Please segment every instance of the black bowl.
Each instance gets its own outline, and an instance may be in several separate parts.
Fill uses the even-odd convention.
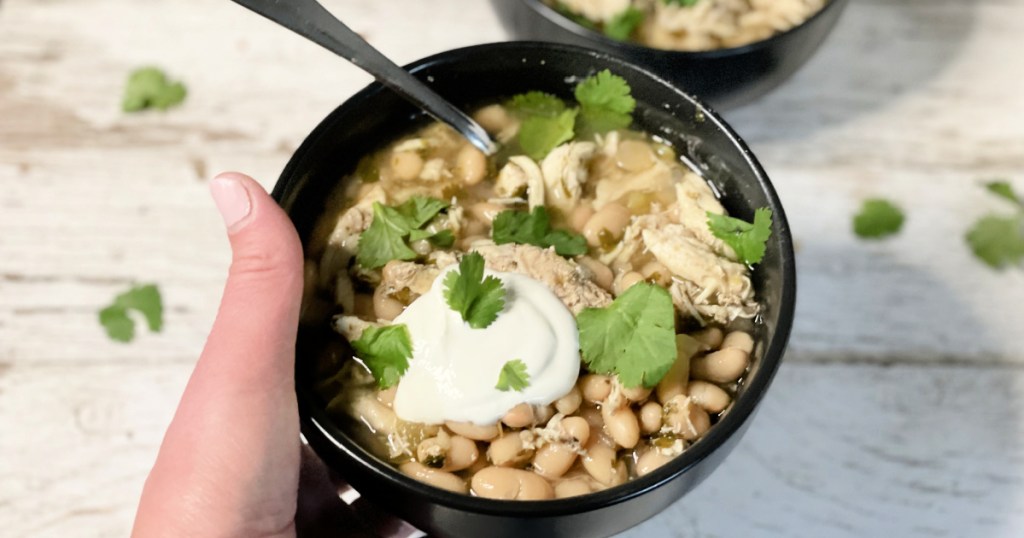
[[[798,26],[762,41],[739,47],[695,52],[671,51],[647,47],[636,43],[614,40],[574,22],[539,0],[491,0],[508,30],[517,39],[551,41],[578,45],[614,54],[650,69],[689,92],[720,108],[734,107],[752,101],[773,89],[791,76],[812,56],[835,25],[848,0],[830,0],[823,9]]]
[[[504,43],[478,46],[445,52],[411,64],[408,69],[458,106],[467,108],[529,90],[540,90],[571,98],[574,81],[606,68],[628,80],[640,105],[634,121],[639,128],[658,134],[699,165],[723,196],[723,203],[731,214],[750,220],[756,208],[767,206],[774,211],[774,225],[766,256],[753,275],[759,299],[766,304],[752,370],[732,410],[700,441],[678,458],[649,475],[605,491],[566,500],[519,502],[490,500],[443,491],[408,478],[355,443],[324,410],[325,404],[313,391],[316,359],[329,347],[344,348],[327,327],[301,327],[297,351],[296,380],[303,434],[318,455],[368,499],[435,536],[602,536],[619,532],[658,513],[701,482],[735,446],[777,369],[790,332],[795,298],[794,259],[790,234],[781,204],[761,167],[739,137],[708,108],[647,71],[607,55],[575,47],[542,43]],[[287,165],[272,194],[292,218],[303,240],[307,241],[328,196],[361,157],[423,122],[424,116],[392,92],[375,82],[338,107],[311,133]]]

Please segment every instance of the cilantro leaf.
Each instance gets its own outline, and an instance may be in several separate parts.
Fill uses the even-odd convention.
[[[417,258],[417,253],[407,246],[407,240],[429,239],[438,246],[449,246],[455,241],[451,231],[427,232],[419,230],[441,211],[448,207],[446,203],[437,199],[419,196],[415,196],[397,207],[385,206],[375,201],[373,205],[373,218],[369,227],[360,236],[357,248],[356,260],[363,268],[374,269],[381,267],[391,260],[411,260]]]
[[[391,260],[411,260],[416,258],[416,253],[406,245],[405,238],[412,230],[408,220],[403,214],[396,209],[373,202],[373,218],[369,227],[363,232],[359,238],[356,257],[357,263],[366,268],[373,269],[381,267]]]
[[[1024,201],[1015,192],[1010,184],[1005,181],[993,181],[986,184],[986,188],[992,193],[1011,202],[1024,210]]]
[[[368,368],[381,389],[387,389],[397,384],[400,378],[408,370],[408,361],[412,356],[412,348],[411,339],[407,328],[403,323],[379,327],[368,327],[359,338],[351,343],[357,357],[361,359]]]
[[[902,227],[904,220],[904,216],[900,208],[884,199],[869,199],[864,202],[860,211],[854,218],[853,223],[854,232],[861,238],[882,238],[897,233]]]
[[[577,320],[582,358],[592,372],[606,374],[616,373],[625,387],[643,386],[652,388],[664,377],[676,359],[675,313],[671,298],[666,290],[658,286],[643,282],[634,285],[605,308],[586,308],[578,315]]]
[[[397,211],[406,218],[408,226],[412,229],[418,229],[435,217],[438,213],[448,207],[447,203],[435,198],[420,196],[414,196],[401,205],[397,207]]]
[[[1019,263],[1024,257],[1024,213],[1015,216],[1005,217],[993,215],[986,216],[976,222],[966,235],[965,239],[975,255],[990,267],[998,269],[1004,266]]]
[[[699,0],[663,0],[664,4],[669,5],[675,5],[685,7],[691,7],[697,4]]]
[[[183,84],[179,82],[171,82],[163,71],[154,67],[145,67],[134,70],[130,75],[126,84],[122,101],[122,109],[126,112],[134,112],[153,107],[165,110],[182,102],[187,93]]]
[[[581,119],[586,129],[596,133],[601,133],[616,129],[628,127],[632,122],[632,114],[636,106],[636,101],[631,95],[631,90],[626,80],[605,69],[581,82],[575,89],[575,96],[581,107]]]
[[[565,103],[558,97],[544,92],[536,91],[531,91],[526,93],[516,95],[509,101],[507,106],[516,114],[522,117],[535,116],[539,116],[551,118],[555,117],[565,111],[566,107]]]
[[[519,144],[524,153],[535,160],[541,160],[553,149],[563,143],[572,139],[578,110],[574,109],[567,109],[553,117],[541,116],[530,116],[523,120],[519,132]]]
[[[638,25],[642,23],[645,17],[644,12],[630,5],[622,12],[615,16],[604,24],[603,31],[605,35],[613,39],[621,41],[628,40],[631,35]]]
[[[496,244],[517,243],[528,244],[544,248],[554,247],[557,254],[564,256],[575,256],[587,253],[587,246],[585,238],[581,235],[563,230],[552,230],[550,223],[550,218],[544,206],[536,206],[532,212],[523,212],[512,210],[507,210],[498,214],[493,222],[492,231],[492,238]]]
[[[484,277],[484,258],[478,253],[472,252],[464,256],[460,262],[458,271],[452,271],[447,274],[444,281],[444,295],[447,303],[452,309],[461,314],[462,319],[472,327],[478,329],[485,328],[495,321],[499,312],[504,308],[506,292],[498,278],[491,276]]]
[[[510,390],[521,392],[529,386],[529,381],[530,377],[525,363],[519,359],[514,359],[505,363],[500,371],[497,383],[495,387],[498,391],[506,392]]]
[[[100,310],[98,314],[99,321],[104,327],[109,337],[113,340],[123,342],[130,342],[135,336],[134,322],[128,315],[128,310],[134,310],[142,314],[151,332],[158,332],[162,330],[163,322],[163,309],[161,296],[156,285],[149,284],[134,287],[127,291],[116,296],[112,304]]]
[[[772,211],[767,208],[760,208],[755,211],[754,223],[748,223],[740,219],[708,212],[708,226],[713,235],[720,239],[732,248],[744,263],[752,265],[760,262],[765,254],[765,245],[771,235],[772,217]]]

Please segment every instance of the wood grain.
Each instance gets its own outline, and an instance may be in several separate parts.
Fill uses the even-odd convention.
[[[972,257],[962,239],[973,218],[1008,208],[978,187],[987,178],[1006,177],[1024,191],[1024,63],[1014,57],[1024,28],[1024,0],[857,0],[821,51],[795,78],[757,104],[724,113],[761,159],[781,194],[798,243],[799,303],[789,360],[744,442],[706,485],[627,536],[1019,536],[1024,530],[1024,364],[1019,327],[1024,326],[1024,270],[991,272]],[[330,110],[371,80],[356,68],[229,2],[190,0],[5,0],[0,8],[0,411],[0,534],[15,536],[123,536],[128,530],[143,480],[217,307],[230,253],[204,181],[219,170],[243,169],[269,187],[307,132]],[[333,0],[326,4],[393,59],[404,63],[441,50],[506,38],[487,1]],[[108,341],[95,319],[97,310],[133,282],[157,282],[166,301],[166,329],[125,346]],[[127,72],[147,63],[159,65],[190,88],[185,105],[168,113],[122,114],[118,103]],[[852,237],[849,220],[864,197],[888,196],[908,212],[906,228],[893,240],[867,243]]]

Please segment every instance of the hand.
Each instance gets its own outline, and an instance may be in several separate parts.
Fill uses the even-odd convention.
[[[219,536],[258,537],[296,536],[297,528],[302,534],[371,535],[338,496],[321,463],[301,449],[294,379],[295,345],[302,289],[303,258],[301,243],[289,218],[253,179],[237,173],[224,173],[211,180],[211,192],[228,230],[233,257],[218,316],[164,439],[156,461],[145,484],[133,531],[133,536]]]

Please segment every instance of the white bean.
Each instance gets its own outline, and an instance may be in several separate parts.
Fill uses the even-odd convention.
[[[724,337],[724,339],[721,344],[721,348],[734,348],[742,350],[748,354],[752,353],[754,346],[753,338],[748,333],[741,331],[733,331]]]
[[[403,151],[393,153],[390,161],[391,170],[395,178],[402,181],[410,181],[416,179],[422,171],[424,164],[422,157],[418,153],[411,151]]]
[[[487,174],[487,159],[483,152],[471,145],[467,144],[461,148],[456,156],[453,170],[453,174],[456,179],[467,185],[475,185],[481,182]]]
[[[532,472],[516,469],[501,467],[488,467],[476,472],[471,481],[473,493],[481,497],[504,500],[542,500],[554,498],[554,490],[550,483],[542,477]]]
[[[401,472],[415,479],[433,486],[458,493],[467,493],[467,488],[465,482],[460,478],[452,473],[428,467],[418,462],[411,461],[400,465],[399,468]]]
[[[612,384],[611,377],[598,374],[587,374],[580,379],[578,383],[583,397],[587,401],[593,403],[598,403],[604,401],[611,392]]]
[[[571,447],[561,443],[548,443],[542,447],[537,451],[532,463],[533,471],[544,478],[551,479],[555,479],[565,474],[576,460],[577,454]]]
[[[615,450],[599,443],[591,443],[586,452],[581,459],[584,469],[598,482],[606,486],[610,486],[615,478],[616,454]]]
[[[497,424],[489,425],[481,425],[465,422],[460,422],[446,421],[445,426],[454,433],[474,440],[483,441],[488,441],[497,437],[499,433],[499,429]]]
[[[496,216],[505,210],[505,207],[501,206],[501,205],[488,202],[479,202],[469,207],[469,212],[476,220],[490,224],[492,223]]]
[[[644,280],[643,276],[638,272],[634,271],[631,271],[620,274],[614,281],[613,286],[613,291],[616,296],[621,295],[631,287],[636,284]]]
[[[618,242],[622,237],[626,227],[630,222],[631,214],[627,208],[621,204],[613,202],[604,206],[592,215],[583,227],[582,233],[591,247],[598,248],[610,248]]]
[[[719,413],[727,407],[731,401],[731,397],[725,390],[718,386],[704,381],[694,380],[689,382],[687,389],[687,393],[691,399],[709,413],[715,414]]]
[[[639,440],[640,430],[638,421],[636,416],[629,407],[613,410],[606,410],[609,408],[602,408],[602,414],[605,424],[605,429],[607,432],[617,444],[625,448],[631,448],[635,447]]]
[[[488,133],[493,135],[505,129],[512,123],[512,119],[508,112],[502,105],[494,104],[482,108],[476,111],[473,115],[474,120],[482,126]]]
[[[527,448],[524,443],[518,431],[507,433],[496,439],[491,442],[487,450],[487,458],[493,465],[505,467],[522,465],[532,457],[534,452],[532,448]]]
[[[641,407],[639,421],[641,428],[641,432],[646,435],[650,435],[660,430],[662,423],[663,409],[661,405],[653,401],[646,403]]]
[[[511,428],[523,428],[534,424],[535,420],[533,406],[527,403],[522,403],[517,405],[507,412],[502,419],[502,422]]]
[[[638,476],[643,476],[666,464],[672,460],[674,457],[662,454],[657,450],[652,448],[644,452],[638,459],[635,466],[636,471]]]
[[[697,340],[706,350],[712,350],[720,348],[723,344],[724,334],[720,328],[716,327],[707,327],[691,334],[691,337]]]
[[[643,266],[640,271],[640,273],[646,281],[655,283],[661,286],[668,286],[671,282],[671,273],[665,265],[657,261],[651,261]]]
[[[575,208],[574,208],[569,218],[569,224],[572,229],[577,232],[581,232],[589,219],[594,215],[595,211],[590,203],[582,202]]]
[[[614,283],[614,274],[608,266],[588,256],[583,256],[577,260],[579,264],[587,269],[591,273],[593,281],[606,290],[611,290]]]
[[[555,401],[554,405],[558,413],[565,415],[570,415],[576,412],[579,408],[582,402],[582,394],[577,386],[573,386],[569,393]]]
[[[677,395],[684,394],[690,373],[692,356],[699,350],[700,344],[696,339],[684,334],[676,335],[677,358],[673,365],[659,383],[656,389],[656,393],[659,401],[665,403]]]
[[[588,494],[593,492],[590,481],[587,477],[579,476],[560,480],[554,487],[555,498],[565,498],[578,496]]]
[[[749,361],[749,354],[740,348],[725,347],[717,351],[692,359],[690,367],[690,373],[693,378],[719,383],[731,383],[740,378],[747,368]]]

